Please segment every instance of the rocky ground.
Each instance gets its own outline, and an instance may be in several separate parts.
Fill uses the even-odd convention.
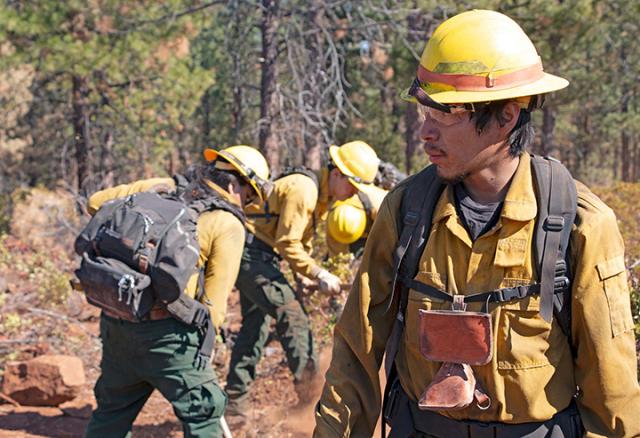
[[[44,253],[41,247],[37,252],[22,240],[0,235],[0,375],[6,362],[14,360],[25,360],[44,354],[65,354],[79,357],[84,365],[86,382],[76,399],[56,407],[38,407],[18,406],[0,398],[0,437],[82,437],[95,403],[92,390],[99,373],[101,346],[98,334],[99,310],[87,304],[82,294],[69,291],[68,278],[76,262],[63,255],[64,251],[52,243]],[[252,408],[249,414],[251,421],[249,427],[243,432],[234,431],[234,437],[287,437],[294,438],[310,436],[314,425],[313,415],[314,403],[300,407],[280,344],[274,338],[265,349],[265,354],[257,369],[257,378],[252,391]],[[154,393],[136,420],[133,430],[133,437],[182,437],[181,427],[170,406],[158,393]],[[336,302],[344,301],[344,295],[335,301],[315,294],[304,295],[305,304],[313,323],[315,337],[320,347],[320,363],[323,375],[330,359],[331,332],[335,319]],[[227,327],[231,344],[241,322],[238,294],[235,290],[230,297]],[[215,360],[216,371],[223,387],[230,357],[228,349],[220,348]],[[70,243],[60,242],[60,248],[70,248]],[[638,347],[640,361],[640,341]]]
[[[42,333],[40,341],[17,346],[15,359],[26,359],[45,352],[51,352],[77,355],[83,359],[87,381],[78,398],[57,407],[39,407],[17,406],[7,403],[0,405],[0,437],[81,437],[95,405],[92,388],[99,375],[100,345],[98,334],[98,311],[82,302],[82,297],[73,295],[69,302],[69,313],[74,314],[79,306],[81,311],[74,316],[57,313],[43,314],[35,321],[42,329],[52,324],[61,328],[68,342],[56,337],[59,330],[47,330],[55,338],[47,340],[46,332]],[[258,368],[258,377],[252,392],[251,424],[246,430],[233,436],[288,437],[310,437],[313,425],[313,405],[300,407],[279,341],[274,340],[265,348],[265,356]],[[133,437],[181,437],[182,433],[180,425],[167,401],[156,392],[152,395],[134,424]],[[229,329],[232,335],[239,329],[240,315],[235,291],[230,302]],[[216,369],[220,380],[224,384],[229,358],[228,352],[223,347],[216,358]],[[322,354],[322,366],[327,367],[329,350],[325,347]],[[7,340],[0,335],[0,345],[7,345]]]

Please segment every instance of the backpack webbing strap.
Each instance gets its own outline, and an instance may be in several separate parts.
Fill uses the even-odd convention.
[[[433,212],[444,187],[436,172],[436,167],[431,165],[408,180],[402,197],[400,213],[403,222],[398,224],[399,239],[394,252],[394,274],[387,312],[391,309],[398,293],[398,308],[393,327],[385,348],[385,372],[387,379],[383,395],[383,412],[387,412],[388,394],[396,376],[395,361],[400,340],[404,331],[404,317],[408,300],[408,288],[400,281],[400,277],[409,276],[414,277],[418,267],[419,257],[428,237],[431,227]],[[381,431],[382,437],[386,437],[386,421],[383,417]],[[414,205],[421,205],[420,210],[409,210]]]
[[[368,195],[361,191],[357,191],[357,196],[362,204],[365,211],[366,217],[366,230],[369,230],[372,225],[373,221],[372,216],[373,205]]]
[[[180,196],[185,190],[189,184],[189,180],[185,175],[181,174],[176,174],[172,177],[175,183],[176,188],[175,190],[177,195]]]
[[[209,197],[203,199],[199,199],[189,203],[189,207],[191,208],[199,215],[206,211],[223,210],[233,214],[241,223],[245,224],[245,216],[241,208],[234,205],[229,202],[216,193],[212,193]]]
[[[531,159],[533,175],[535,179],[536,196],[538,204],[538,214],[534,234],[535,238],[534,247],[538,280],[541,285],[541,315],[546,321],[550,322],[555,314],[558,323],[571,342],[570,329],[570,276],[568,260],[568,249],[572,225],[575,220],[577,205],[577,193],[574,180],[566,168],[558,161],[552,158],[532,155]]]
[[[294,167],[286,167],[283,171],[275,180],[277,180],[293,174],[301,174],[308,177],[313,181],[319,191],[320,185],[318,177],[314,171],[306,167],[302,166],[296,166]]]
[[[529,297],[540,293],[541,286],[538,282],[533,284],[498,289],[491,291],[483,292],[464,296],[462,299],[464,303],[478,302],[483,303],[495,302],[496,303],[504,303]],[[411,278],[402,278],[401,281],[407,288],[416,290],[435,299],[448,302],[453,302],[453,295],[429,285]],[[565,290],[561,289],[558,292]]]
[[[251,218],[257,218],[266,219],[268,223],[269,222],[271,218],[279,218],[280,214],[273,213],[270,211],[269,204],[268,200],[265,200],[264,205],[264,209],[265,213],[251,213],[246,215],[246,217]]]

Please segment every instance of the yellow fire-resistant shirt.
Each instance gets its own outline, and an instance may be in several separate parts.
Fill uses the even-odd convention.
[[[315,278],[320,268],[311,256],[312,244],[315,226],[326,215],[328,200],[328,174],[325,169],[319,179],[319,188],[310,177],[299,173],[295,173],[276,180],[272,192],[265,203],[260,204],[254,203],[249,205],[244,209],[247,216],[247,227],[256,237],[276,250],[289,264],[293,271],[309,278]],[[267,215],[272,217],[252,217],[252,215]]]
[[[200,249],[199,267],[205,266],[204,292],[202,302],[207,303],[213,324],[217,331],[224,321],[227,307],[227,299],[235,282],[239,269],[245,235],[245,229],[242,223],[232,213],[222,210],[213,210],[201,214],[198,219],[196,231]],[[165,186],[170,190],[175,190],[175,181],[171,178],[152,178],[114,187],[97,192],[89,198],[88,207],[91,214],[95,213],[103,203],[109,200],[148,190],[155,186]],[[198,280],[197,272],[190,278],[185,292],[192,297],[196,295]],[[212,183],[213,188],[226,200],[233,204],[238,205],[226,191]]]
[[[377,216],[382,202],[388,191],[373,185],[368,185],[358,194],[354,195],[346,200],[347,203],[355,207],[366,211],[365,207],[360,197],[361,196],[366,197],[371,208],[367,215],[367,225],[365,231],[360,239],[366,240],[372,224]],[[330,257],[339,254],[347,254],[350,250],[350,245],[338,242],[327,231],[327,237],[326,239]]]
[[[567,407],[579,386],[578,408],[589,436],[640,437],[640,388],[638,384],[634,336],[622,241],[613,212],[583,185],[578,183],[577,220],[571,235],[570,265],[573,271],[572,294],[572,335],[577,357],[573,359],[566,338],[555,320],[549,325],[539,314],[539,295],[510,303],[490,305],[494,342],[493,359],[488,365],[471,367],[493,401],[490,408],[483,412],[474,405],[462,410],[439,412],[449,418],[516,423],[545,421]],[[316,416],[315,437],[372,436],[381,407],[381,395],[378,372],[397,309],[397,302],[387,313],[393,272],[393,251],[398,239],[396,226],[403,190],[402,185],[387,196],[367,242],[361,267],[335,332],[333,356]],[[493,229],[472,242],[456,213],[451,186],[447,188],[436,205],[430,237],[420,260],[416,279],[450,293],[467,295],[515,285],[525,285],[535,281],[532,256],[533,232],[537,209],[529,157],[526,153],[521,159],[505,199],[500,219]],[[405,318],[406,324],[396,360],[400,383],[414,402],[429,384],[440,365],[425,359],[419,352],[417,329],[418,309],[447,309],[451,306],[411,289]],[[482,304],[468,306],[468,310],[479,311]]]

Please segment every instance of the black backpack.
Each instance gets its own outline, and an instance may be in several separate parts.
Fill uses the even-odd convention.
[[[197,268],[200,252],[196,234],[197,218],[203,212],[218,209],[229,211],[244,222],[243,212],[214,193],[206,199],[200,199],[186,204],[180,194],[188,182],[178,175],[176,181],[178,188],[175,193],[142,192],[105,202],[81,232],[75,242],[75,250],[82,258],[81,265],[75,273],[89,303],[97,306],[122,319],[137,322],[147,319],[152,307],[157,303],[164,305],[175,318],[185,323],[198,326],[206,335],[199,352],[203,360],[208,360],[213,349],[214,333],[208,310],[199,300],[203,290],[203,270]],[[194,299],[186,295],[184,291],[191,276],[198,271],[200,276],[198,296]]]
[[[567,257],[571,229],[576,217],[577,203],[577,192],[575,182],[567,169],[554,158],[531,155],[531,163],[538,210],[534,232],[534,248],[535,266],[539,282],[534,284],[507,288],[464,296],[464,302],[505,302],[521,299],[534,294],[541,294],[540,314],[546,320],[550,322],[554,315],[560,327],[567,337],[572,352],[575,356],[571,338],[570,271]],[[425,247],[431,228],[433,211],[446,184],[437,176],[436,167],[431,165],[401,183],[405,186],[397,226],[399,239],[394,252],[394,276],[388,312],[397,300],[398,308],[394,325],[386,346],[385,367],[387,378],[383,406],[387,405],[389,390],[396,377],[395,359],[403,330],[409,289],[414,289],[436,298],[451,301],[452,295],[415,280],[421,255]]]
[[[374,185],[382,188],[386,190],[390,190],[407,177],[407,175],[399,170],[396,166],[389,162],[384,161],[380,161],[380,163],[378,166],[378,171],[374,180]]]

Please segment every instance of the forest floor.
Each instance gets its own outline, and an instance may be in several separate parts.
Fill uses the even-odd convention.
[[[22,438],[31,437],[79,437],[83,435],[95,403],[93,387],[100,373],[101,344],[99,338],[99,311],[83,302],[82,296],[71,297],[68,314],[55,312],[43,313],[30,320],[39,328],[38,341],[20,346],[11,357],[17,359],[26,359],[43,353],[74,354],[80,357],[84,365],[87,382],[77,398],[58,407],[41,407],[15,406],[8,403],[0,404],[0,437]],[[257,378],[251,393],[250,425],[242,433],[234,433],[234,437],[306,437],[311,435],[314,422],[313,416],[314,404],[299,407],[291,375],[286,365],[286,360],[279,342],[274,339],[265,347],[265,354],[257,369]],[[181,426],[169,404],[156,390],[148,401],[134,423],[133,437],[182,437]],[[232,338],[240,326],[240,309],[237,292],[233,292],[230,302],[228,327]],[[216,355],[215,368],[222,386],[224,386],[230,355],[228,350],[223,347]],[[321,352],[322,376],[328,365],[330,350],[325,346]],[[58,336],[64,333],[68,343]],[[0,333],[0,341],[4,338]]]
[[[16,209],[17,220],[12,222],[12,235],[0,234],[0,376],[6,362],[12,360],[26,360],[42,354],[68,354],[80,357],[84,364],[86,383],[78,397],[58,407],[37,407],[15,406],[0,399],[0,437],[82,437],[95,403],[93,387],[100,373],[101,345],[99,337],[99,309],[87,304],[81,292],[69,292],[68,280],[79,262],[70,252],[80,224],[71,213],[64,215],[58,206],[62,197],[57,194],[37,194],[23,210]],[[314,427],[314,403],[300,407],[280,343],[274,339],[267,344],[263,358],[257,368],[257,377],[251,392],[250,424],[245,433],[234,433],[234,438],[253,437],[309,437]],[[182,437],[181,426],[168,402],[156,392],[150,398],[134,423],[133,437]],[[310,317],[320,353],[320,367],[322,377],[330,361],[332,329],[336,318],[331,300],[318,294],[304,294],[303,298]],[[238,292],[234,291],[230,296],[227,323],[230,344],[240,327],[241,319]],[[218,350],[214,363],[221,386],[225,385],[230,353],[226,345]],[[624,238],[632,261],[640,257],[636,225],[633,234]],[[632,284],[637,291],[640,281],[635,270],[632,274]],[[346,280],[354,269],[352,265],[339,275]],[[631,229],[623,215],[622,231]],[[629,203],[622,202],[617,211],[624,212]],[[638,213],[629,218],[631,224],[637,224]],[[628,199],[637,199],[633,191]],[[344,301],[344,292],[337,302]],[[331,266],[332,271],[340,266]],[[640,339],[638,345],[640,361]]]

